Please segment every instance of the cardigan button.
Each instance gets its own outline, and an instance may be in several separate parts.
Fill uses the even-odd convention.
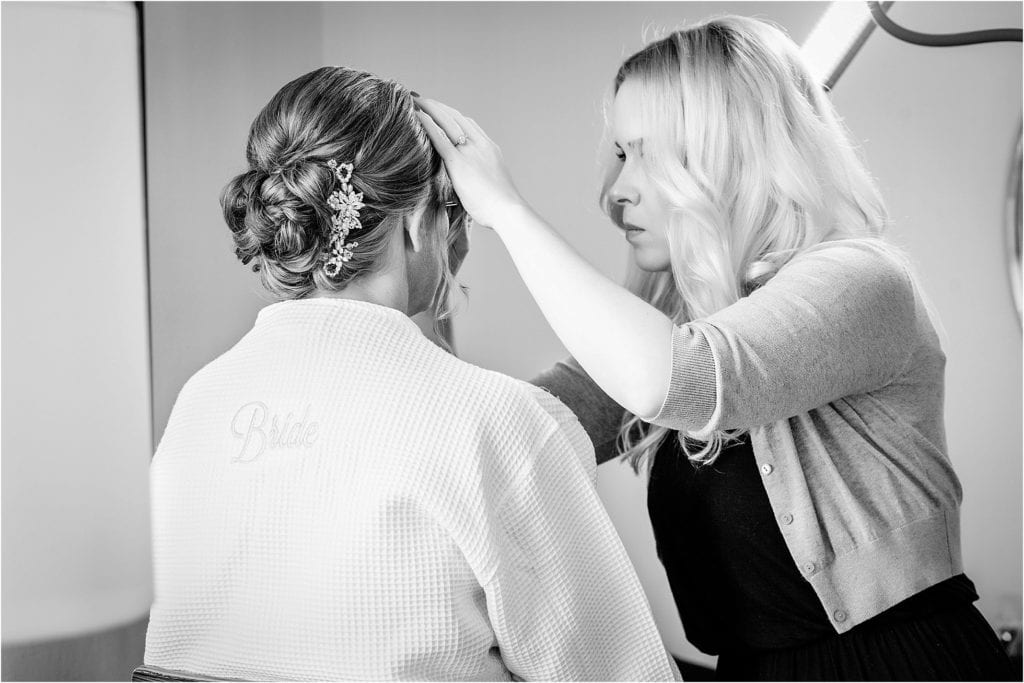
[[[768,463],[763,463],[760,468],[763,475],[766,476],[770,475],[773,471],[773,466]]]
[[[812,561],[808,561],[802,564],[802,568],[804,573],[810,575],[815,571],[816,567],[815,563]]]
[[[790,525],[794,520],[793,515],[789,513],[785,513],[780,516],[780,522],[784,525]]]
[[[841,623],[845,621],[848,615],[842,610],[836,610],[833,614],[835,621]]]

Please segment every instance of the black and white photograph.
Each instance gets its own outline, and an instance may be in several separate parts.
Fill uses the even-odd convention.
[[[1024,518],[1022,202],[1023,0],[552,1],[1,1],[0,6],[0,609],[2,681],[1022,681]]]

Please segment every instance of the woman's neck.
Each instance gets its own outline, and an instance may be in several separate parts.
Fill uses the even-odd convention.
[[[318,290],[310,296],[314,298],[329,298],[346,299],[367,302],[395,309],[409,316],[414,315],[409,310],[409,302],[408,287],[403,274],[401,278],[395,277],[395,273],[386,271],[364,275],[349,283],[341,291],[328,291]]]
[[[318,290],[310,296],[316,297],[337,298],[362,301],[392,308],[410,316],[419,311],[410,311],[410,302],[407,266],[403,251],[403,237],[401,230],[395,230],[387,250],[382,254],[384,261],[377,270],[360,276],[351,281],[340,291],[328,291]]]
[[[417,289],[421,287],[424,278],[422,265],[415,261],[411,266],[408,257],[405,231],[401,229],[393,230],[388,248],[383,255],[383,262],[377,270],[359,277],[350,282],[341,291],[326,291],[318,290],[310,297],[319,297],[349,299],[371,303],[395,309],[410,317],[424,310],[424,303]]]

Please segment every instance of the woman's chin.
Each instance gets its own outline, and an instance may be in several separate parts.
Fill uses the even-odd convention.
[[[632,251],[632,256],[638,268],[643,271],[652,273],[668,271],[671,267],[671,262],[667,255],[659,254],[652,254],[647,250],[634,248]]]

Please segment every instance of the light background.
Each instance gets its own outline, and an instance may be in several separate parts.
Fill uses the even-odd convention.
[[[143,189],[142,119],[135,10],[129,4],[81,5],[3,6],[3,261],[2,603],[4,643],[74,635],[86,630],[120,626],[147,610],[152,600],[147,456],[152,449],[148,304]]]

